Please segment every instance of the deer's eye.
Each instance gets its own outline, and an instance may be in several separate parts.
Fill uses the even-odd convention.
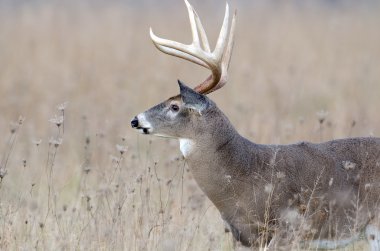
[[[175,104],[171,104],[170,106],[170,110],[172,110],[174,112],[178,112],[179,110],[179,106]]]

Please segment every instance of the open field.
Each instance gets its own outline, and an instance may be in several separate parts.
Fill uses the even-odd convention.
[[[178,93],[177,78],[191,84],[201,81],[209,75],[204,69],[162,54],[152,45],[148,33],[150,25],[157,35],[181,41],[190,41],[190,32],[184,4],[178,1],[166,9],[155,4],[138,6],[113,2],[70,4],[46,1],[42,3],[26,3],[15,6],[0,5],[0,178],[0,250],[232,250],[232,236],[226,234],[218,212],[197,186],[180,154],[177,141],[143,136],[130,129],[130,119],[135,115],[171,96]],[[258,143],[290,143],[304,140],[316,142],[343,137],[380,135],[380,9],[379,5],[348,7],[277,5],[253,5],[236,0],[230,4],[239,10],[234,54],[231,62],[229,83],[221,90],[210,95],[242,134]],[[213,1],[192,1],[214,42],[223,16],[224,4]],[[320,125],[317,114],[320,110],[329,112],[324,122]],[[363,244],[355,244],[346,250],[363,250]],[[56,107],[64,102],[68,105],[60,110]],[[24,117],[22,125],[18,122],[20,116]]]

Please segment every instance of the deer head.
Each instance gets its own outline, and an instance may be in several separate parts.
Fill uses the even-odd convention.
[[[171,98],[134,117],[131,122],[132,127],[139,130],[142,134],[151,134],[159,136],[179,138],[190,138],[197,130],[201,131],[203,126],[210,122],[205,114],[213,114],[218,110],[215,104],[208,98],[205,95],[214,91],[226,84],[228,75],[227,74],[234,42],[234,34],[236,15],[236,11],[233,17],[231,27],[229,25],[229,7],[227,3],[223,24],[215,48],[212,52],[210,47],[205,31],[197,14],[191,5],[185,0],[189,16],[193,41],[188,45],[157,37],[150,28],[150,36],[155,46],[161,51],[167,54],[185,59],[209,69],[212,73],[209,77],[193,89],[190,88],[178,80],[180,90],[180,94]]]

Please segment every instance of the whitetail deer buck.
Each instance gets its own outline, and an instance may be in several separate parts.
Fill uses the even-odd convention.
[[[169,99],[136,116],[131,122],[132,127],[144,134],[148,134],[179,139],[180,149],[198,184],[217,208],[235,238],[246,246],[266,245],[278,247],[279,243],[299,241],[303,247],[331,249],[344,246],[364,236],[368,241],[372,251],[380,251],[379,203],[380,199],[380,138],[355,138],[336,140],[318,144],[304,142],[290,145],[264,145],[256,144],[239,135],[223,112],[205,95],[222,87],[227,82],[227,73],[234,41],[235,13],[229,30],[229,9],[227,4],[223,23],[215,50],[211,52],[205,31],[197,14],[191,5],[185,0],[189,15],[193,39],[192,44],[188,45],[160,38],[150,32],[154,45],[162,52],[185,59],[211,70],[212,74],[193,90],[179,81],[180,94]]]

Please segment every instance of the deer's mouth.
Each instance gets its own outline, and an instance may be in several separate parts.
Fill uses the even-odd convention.
[[[136,128],[140,133],[145,134],[150,134],[151,130],[151,128],[142,127],[138,127]]]

